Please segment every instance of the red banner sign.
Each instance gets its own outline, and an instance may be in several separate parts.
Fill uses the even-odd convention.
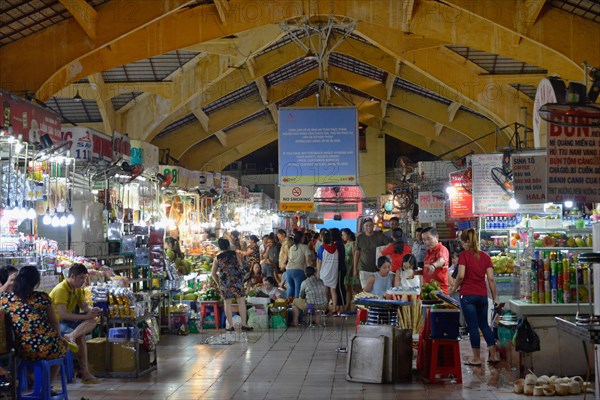
[[[472,195],[470,192],[471,187],[464,184],[468,182],[463,182],[464,178],[464,173],[462,172],[450,173],[450,184],[456,191],[450,196],[450,214],[452,218],[468,218],[473,216],[473,204]],[[469,180],[468,185],[472,184]]]
[[[54,142],[61,140],[61,121],[60,116],[48,110],[21,99],[7,92],[0,90],[0,109],[3,113],[0,117],[0,125],[6,128],[12,125],[13,131],[15,136],[22,135],[24,141],[31,143],[39,143],[41,135],[48,134]]]

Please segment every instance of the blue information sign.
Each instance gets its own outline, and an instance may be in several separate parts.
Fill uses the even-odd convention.
[[[357,109],[353,107],[337,107],[335,108],[283,108],[279,110],[279,185],[358,185],[358,140]]]

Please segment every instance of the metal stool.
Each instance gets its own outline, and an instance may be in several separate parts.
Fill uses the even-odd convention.
[[[346,324],[347,320],[349,316],[354,314],[343,312],[338,315],[342,319],[339,330],[340,332],[340,339],[338,349],[337,347],[336,352],[341,353],[347,353],[348,341],[348,330]]]

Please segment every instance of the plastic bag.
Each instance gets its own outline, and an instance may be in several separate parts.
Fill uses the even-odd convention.
[[[286,329],[287,325],[282,316],[278,314],[276,314],[271,316],[271,328],[274,329]]]
[[[540,351],[540,341],[539,337],[535,332],[527,320],[523,319],[518,326],[515,335],[513,339],[513,343],[517,351],[526,352],[531,352]]]
[[[256,330],[261,330],[268,329],[268,315],[265,314],[267,313],[259,314],[254,307],[253,307],[248,310],[248,320],[247,322],[248,326],[252,327]]]

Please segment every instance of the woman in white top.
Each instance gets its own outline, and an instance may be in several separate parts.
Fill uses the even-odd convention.
[[[306,267],[312,265],[312,263],[310,251],[307,245],[303,243],[304,236],[302,232],[298,231],[295,231],[294,236],[294,244],[289,248],[286,261],[285,262],[287,274],[287,292],[288,298],[298,298],[300,294],[300,286],[302,282],[306,277],[305,272]]]
[[[336,244],[333,243],[331,233],[327,230],[321,232],[321,236],[324,244],[318,248],[317,255],[317,262],[318,276],[324,283],[326,287],[330,289],[332,303],[336,309],[337,307],[337,296],[338,273],[339,255]]]

